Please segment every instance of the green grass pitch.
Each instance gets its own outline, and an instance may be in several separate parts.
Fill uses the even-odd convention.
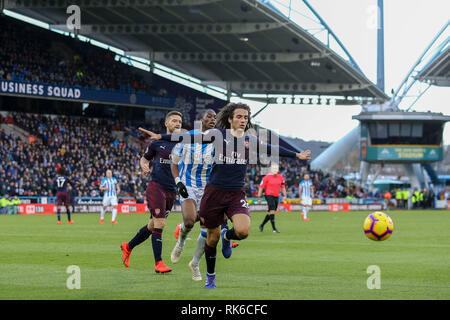
[[[310,221],[306,222],[300,219],[299,212],[277,213],[276,224],[281,233],[274,234],[268,222],[263,233],[257,229],[266,212],[253,212],[250,236],[235,249],[230,259],[223,259],[219,242],[216,267],[216,290],[204,290],[204,280],[195,283],[187,266],[193,254],[199,230],[198,223],[190,234],[180,263],[173,265],[170,260],[170,253],[176,241],[173,234],[175,226],[181,219],[180,212],[170,213],[163,235],[163,261],[174,269],[170,274],[155,274],[151,239],[135,248],[131,256],[129,269],[122,265],[120,243],[131,239],[148,220],[148,214],[119,214],[117,226],[109,224],[110,213],[106,214],[105,224],[99,225],[99,214],[73,214],[74,225],[68,225],[64,214],[62,225],[56,225],[56,216],[0,216],[0,299],[86,299],[91,300],[102,299],[166,299],[170,300],[247,299],[301,300],[306,299],[450,299],[450,211],[389,211],[389,215],[393,218],[395,229],[390,239],[380,242],[371,241],[364,236],[362,228],[364,219],[370,212],[309,212]],[[71,275],[67,272],[67,267],[73,265],[80,267],[81,289],[67,289],[66,282]],[[366,268],[376,264],[380,269],[381,288],[369,290],[367,286],[369,275]],[[205,262],[202,258],[201,270],[205,279]]]

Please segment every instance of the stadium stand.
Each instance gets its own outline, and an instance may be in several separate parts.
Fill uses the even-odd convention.
[[[18,81],[42,82],[55,84],[85,87],[99,89],[108,89],[119,90],[123,92],[137,92],[141,91],[149,93],[157,94],[156,89],[149,83],[132,72],[130,67],[114,59],[114,53],[93,46],[87,43],[79,41],[8,18],[2,17],[0,21],[0,27],[2,31],[0,38],[1,45],[0,50],[0,78],[9,80]]]
[[[289,159],[280,161],[280,172],[286,180],[287,186],[287,190],[286,188],[288,198],[298,198],[299,185],[305,173],[309,174],[313,183],[315,191],[315,198],[323,200],[330,198],[354,198],[359,199],[373,197],[380,197],[380,193],[372,192],[359,188],[354,183],[347,183],[343,177],[333,177],[329,174],[318,170],[311,170],[309,166],[304,166],[299,168],[297,163]],[[253,197],[257,195],[258,187],[263,175],[261,172],[261,167],[253,166],[249,170],[247,184],[248,188],[247,193],[248,197]]]
[[[114,174],[119,180],[125,196],[139,197],[139,190],[143,190],[142,181],[139,174],[138,157],[141,150],[137,143],[133,145],[128,143],[125,135],[123,139],[117,138],[112,134],[120,125],[110,120],[59,116],[52,116],[12,113],[13,122],[21,127],[30,128],[30,133],[37,135],[43,139],[37,139],[32,143],[22,141],[12,134],[7,135],[3,130],[1,131],[0,152],[1,159],[0,166],[0,194],[6,194],[24,196],[51,196],[51,182],[58,168],[63,166],[68,169],[70,177],[75,183],[77,196],[99,196],[98,184],[107,168],[111,168]]]

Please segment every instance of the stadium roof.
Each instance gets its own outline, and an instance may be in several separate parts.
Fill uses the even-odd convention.
[[[417,112],[391,111],[385,112],[362,112],[358,115],[352,116],[352,119],[360,120],[365,121],[377,121],[384,120],[393,121],[397,120],[414,121],[440,121],[445,122],[450,121],[450,116],[443,115],[442,113],[422,112]]]
[[[447,45],[446,49],[436,55],[429,63],[417,76],[417,80],[424,81],[437,86],[450,87],[450,39],[447,39]]]
[[[222,88],[241,96],[245,94],[266,94],[307,95],[371,98],[383,102],[389,98],[353,66],[339,55],[265,1],[251,0],[47,0],[9,0],[4,3],[6,9],[34,18],[49,24],[51,28],[68,31],[67,21],[72,12],[67,10],[69,6],[75,4],[81,8],[81,28],[77,33],[124,50],[127,54],[147,59],[169,67],[201,80],[203,84],[208,84]],[[348,99],[337,104],[361,104],[357,99]]]

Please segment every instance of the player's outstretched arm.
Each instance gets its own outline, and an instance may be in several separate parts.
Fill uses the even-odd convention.
[[[303,151],[299,152],[301,153],[296,153],[296,158],[302,160],[309,160],[312,158],[310,157],[311,151],[309,150],[305,150]]]
[[[204,133],[190,133],[186,132],[182,133],[178,132],[173,134],[157,134],[151,131],[141,128],[139,128],[140,131],[146,134],[150,137],[150,140],[160,140],[176,142],[189,144],[194,143],[208,144],[214,142],[217,134],[219,131],[216,129],[211,129]]]
[[[267,155],[270,156],[272,153],[272,148],[278,148],[279,154],[279,156],[284,157],[297,158],[301,160],[309,160],[311,159],[310,155],[312,151],[308,150],[302,151],[297,153],[287,149],[279,145],[274,145],[267,143],[263,142],[257,137],[256,136],[258,148],[258,155],[263,145],[265,146],[267,151]]]
[[[140,127],[138,129],[142,132],[146,134],[150,137],[150,140],[160,140],[161,138],[161,134],[158,134],[153,132]]]

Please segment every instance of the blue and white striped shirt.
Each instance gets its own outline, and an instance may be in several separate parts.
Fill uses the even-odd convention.
[[[301,189],[301,197],[304,198],[311,198],[312,196],[312,189],[313,185],[311,181],[312,180],[305,181],[307,180],[303,180],[300,184],[299,186]]]
[[[199,143],[193,144],[186,144],[178,143],[172,150],[173,155],[180,158],[178,165],[178,169],[180,175],[180,179],[187,187],[204,188],[209,180],[209,177],[214,159],[214,144],[203,144]],[[198,130],[193,130],[188,133],[198,133]]]
[[[104,191],[104,196],[108,196],[109,197],[113,196],[113,197],[117,196],[116,191],[116,184],[118,183],[117,179],[113,177],[111,178],[104,177],[102,181],[100,186],[102,187],[106,187],[107,189],[108,190]]]

